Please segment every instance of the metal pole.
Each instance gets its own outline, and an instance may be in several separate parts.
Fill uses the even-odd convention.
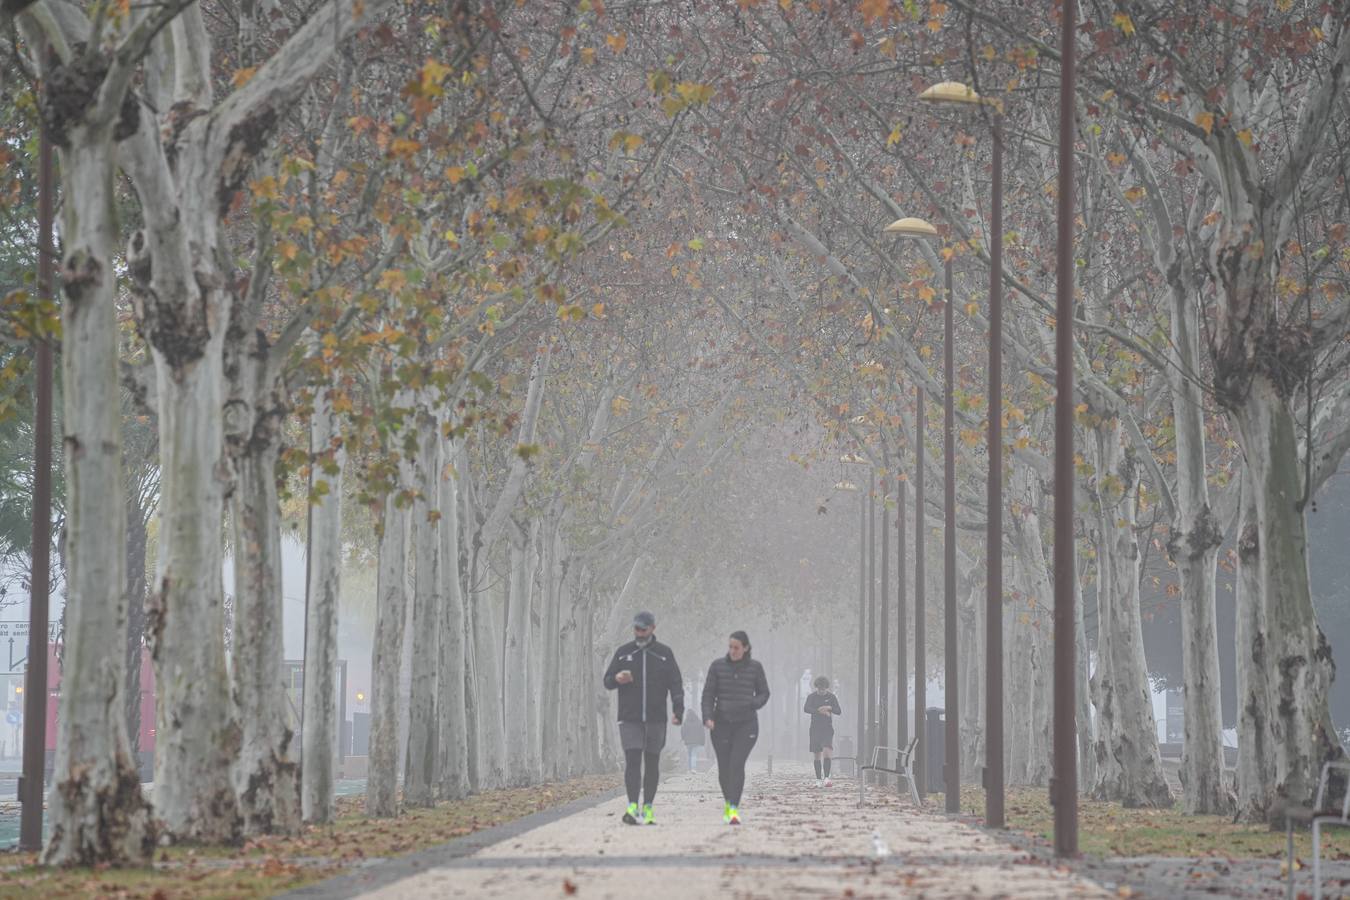
[[[860,491],[859,495],[860,535],[859,547],[860,553],[859,580],[858,624],[857,679],[856,684],[857,728],[855,746],[855,770],[860,781],[862,777],[861,767],[864,763],[866,701],[865,697],[866,691],[866,614],[867,580],[866,562],[867,554],[867,497]]]
[[[1061,10],[1061,70],[1058,162],[1059,166],[1056,313],[1056,378],[1054,476],[1054,683],[1052,803],[1054,807],[1054,831],[1056,854],[1064,858],[1078,855],[1075,633],[1075,570],[1074,519],[1073,325],[1074,265],[1073,258],[1075,90],[1075,3],[1064,3]]]
[[[869,470],[869,484],[867,496],[867,553],[868,557],[867,572],[867,601],[868,605],[867,628],[867,695],[865,724],[869,759],[872,747],[876,745],[876,737],[874,728],[877,696],[877,664],[876,641],[877,628],[876,591],[876,516],[875,511],[876,477],[874,468]]]
[[[21,851],[41,851],[43,810],[48,676],[49,591],[50,583],[52,398],[53,353],[49,337],[42,335],[37,339],[33,494],[28,657],[25,672],[25,692],[22,779],[17,795],[22,803],[19,844]],[[38,205],[38,289],[41,297],[51,300],[53,284],[53,189],[52,150],[45,126],[39,124]]]
[[[877,636],[879,659],[878,667],[879,671],[877,713],[878,728],[876,738],[878,746],[889,746],[889,554],[889,515],[886,502],[890,480],[888,474],[883,476],[881,483],[880,513],[881,535],[880,541],[881,561],[881,574],[879,592],[879,625]]]
[[[986,671],[986,826],[1004,828],[1002,557],[1002,483],[1003,465],[1002,442],[1002,242],[1002,170],[1003,138],[1002,115],[996,110],[993,116],[993,197],[991,214],[990,269],[988,436],[987,522]]]
[[[916,390],[916,427],[915,442],[916,452],[915,513],[915,585],[914,598],[915,608],[914,667],[915,689],[914,714],[914,735],[917,739],[915,760],[916,790],[922,796],[927,793],[925,731],[926,703],[925,604],[925,588],[924,541],[925,529],[924,486],[925,482],[924,463],[925,398],[923,389],[921,385]]]
[[[956,508],[954,442],[954,368],[953,354],[954,298],[952,284],[952,260],[949,255],[944,270],[945,302],[944,321],[944,508],[945,517],[944,540],[944,646],[945,678],[945,808],[948,813],[958,813],[960,808],[960,726],[956,580]]]
[[[907,641],[907,622],[908,616],[906,592],[906,497],[904,480],[899,480],[897,484],[897,653],[897,729],[898,747],[907,747],[910,734],[908,715],[908,691],[909,679]]]

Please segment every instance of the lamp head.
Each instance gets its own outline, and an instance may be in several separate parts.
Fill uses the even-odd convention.
[[[931,86],[920,93],[919,99],[933,103],[952,104],[960,104],[978,106],[991,106],[998,112],[1002,113],[1002,102],[997,99],[989,99],[982,96],[964,83],[952,81],[945,81]]]
[[[884,233],[908,237],[934,237],[938,235],[937,229],[930,223],[923,219],[915,217],[906,217],[895,220],[884,228]]]

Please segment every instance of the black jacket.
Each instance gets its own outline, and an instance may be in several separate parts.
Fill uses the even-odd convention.
[[[631,641],[617,650],[603,678],[604,687],[618,692],[618,722],[665,722],[667,715],[666,697],[669,692],[674,714],[681,719],[684,713],[684,694],[682,677],[673,653],[669,647],[653,639],[645,648],[640,648],[636,641]],[[623,670],[632,671],[633,681],[622,685],[615,680],[616,675]]]
[[[836,696],[831,691],[819,692],[813,690],[808,696],[804,706],[804,712],[811,714],[811,730],[828,731],[833,730],[832,717],[818,713],[818,709],[823,706],[828,706],[836,717],[842,713],[841,706]]]
[[[750,720],[768,701],[770,692],[762,665],[748,655],[734,663],[728,655],[717,659],[710,666],[702,696],[702,711],[704,720],[735,722]]]

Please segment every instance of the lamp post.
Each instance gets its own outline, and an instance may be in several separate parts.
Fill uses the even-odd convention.
[[[889,638],[889,515],[886,504],[890,480],[889,459],[885,458],[885,471],[881,479],[880,514],[881,535],[879,540],[881,560],[878,613],[879,623],[875,641],[879,659],[878,666],[879,674],[877,708],[877,728],[876,741],[879,746],[889,746]]]
[[[954,461],[952,257],[948,254],[944,266],[945,302],[944,329],[944,515],[944,708],[944,790],[946,811],[959,812],[959,749],[960,745],[959,714],[957,623],[955,581],[955,480]],[[910,217],[896,220],[885,228],[886,233],[917,238],[937,237],[936,227],[921,219]],[[922,571],[920,562],[916,559],[916,574]],[[916,717],[921,713],[916,700]],[[922,596],[916,586],[916,599]]]
[[[924,466],[925,396],[923,386],[919,385],[916,389],[915,468],[915,600],[914,674],[915,682],[914,736],[917,741],[915,754],[916,790],[922,796],[927,793],[926,704],[926,674],[925,569],[925,526],[924,489],[926,480]]]
[[[985,107],[991,111],[992,153],[992,195],[989,242],[990,268],[988,376],[988,472],[986,506],[986,689],[986,764],[984,774],[986,797],[985,824],[990,827],[1004,828],[1002,557],[1002,481],[1003,467],[1001,410],[1002,386],[1002,169],[1003,135],[1002,110],[999,101],[984,98],[967,86],[956,82],[942,82],[923,91],[919,98],[929,102]]]
[[[864,761],[866,734],[866,696],[868,689],[866,682],[867,614],[867,497],[860,494],[859,499],[859,570],[857,688],[857,734],[855,750],[855,763],[860,779],[862,774],[860,768]],[[841,465],[871,465],[865,458],[852,454],[846,454],[840,458]],[[850,481],[842,480],[835,487],[839,490],[857,492],[859,488]]]
[[[34,488],[32,502],[32,531],[28,651],[25,676],[22,778],[18,792],[21,808],[19,846],[23,851],[39,851],[42,847],[46,722],[48,691],[49,590],[50,586],[52,397],[53,354],[49,336],[43,335],[37,339],[34,441]],[[39,126],[38,242],[38,289],[44,300],[52,298],[53,270],[53,180],[52,149],[45,126]]]
[[[1060,857],[1078,855],[1076,714],[1075,621],[1074,590],[1075,584],[1073,434],[1073,259],[1075,90],[1076,66],[1074,36],[1076,7],[1072,2],[1061,5],[1061,71],[1058,163],[1059,167],[1056,309],[1056,375],[1054,476],[1054,693],[1052,802],[1054,806],[1055,850]]]
[[[869,753],[878,742],[875,727],[877,696],[877,660],[876,645],[877,623],[876,582],[876,543],[875,539],[876,523],[876,479],[875,468],[869,472],[868,490],[866,496],[866,509],[867,525],[866,529],[867,567],[866,573],[867,587],[867,683],[865,728],[867,735],[867,748]]]

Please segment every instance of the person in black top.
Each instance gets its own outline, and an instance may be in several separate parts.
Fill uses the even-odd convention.
[[[725,801],[723,821],[732,825],[740,825],[739,807],[745,781],[745,764],[758,736],[757,711],[767,703],[770,693],[763,667],[750,656],[751,644],[745,631],[735,631],[730,636],[727,655],[712,662],[702,695],[702,711],[705,724],[711,731],[711,740],[718,763],[720,782]]]
[[[833,717],[841,714],[842,710],[838,699],[829,689],[830,683],[828,678],[822,675],[813,680],[814,691],[808,695],[803,712],[810,714],[809,749],[813,755],[817,787],[833,785],[830,779],[833,735]]]
[[[629,804],[622,818],[626,824],[637,825],[640,815],[644,824],[655,824],[652,803],[658,786],[660,754],[666,742],[666,700],[669,693],[672,708],[671,723],[680,726],[684,713],[684,693],[682,676],[672,650],[654,639],[655,618],[651,612],[637,613],[633,620],[635,640],[619,647],[603,677],[604,687],[618,692],[618,718],[621,744],[625,754],[625,780]],[[638,811],[639,787],[643,796],[643,807]]]

